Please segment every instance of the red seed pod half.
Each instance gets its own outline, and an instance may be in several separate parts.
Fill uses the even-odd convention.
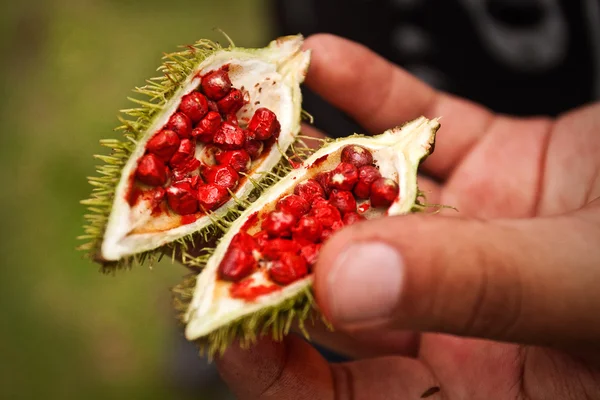
[[[182,166],[194,157],[196,148],[195,141],[188,139],[183,139],[180,143],[178,148],[174,155],[171,158],[169,162],[172,168],[176,168]]]
[[[263,142],[256,140],[247,140],[246,145],[245,143],[245,148],[252,160],[256,160],[262,153],[264,146]]]
[[[222,187],[226,189],[234,190],[237,186],[239,180],[239,176],[237,172],[231,167],[227,165],[222,165],[218,166],[205,168],[203,172],[205,178],[208,183],[216,185]]]
[[[233,114],[240,110],[244,104],[244,96],[242,92],[238,89],[233,89],[223,98],[217,102],[217,105],[220,113],[224,115]]]
[[[189,117],[185,114],[181,112],[177,112],[171,116],[167,124],[166,128],[173,131],[178,134],[179,138],[189,138],[192,130],[192,122]]]
[[[227,122],[224,122],[217,131],[214,136],[213,141],[216,144],[221,148],[227,150],[232,150],[241,149],[244,147],[246,136],[243,130],[239,127],[231,124]]]
[[[292,228],[292,233],[294,240],[305,240],[311,242],[316,242],[320,239],[323,229],[321,224],[317,218],[310,216],[302,216],[295,227]]]
[[[147,143],[146,148],[150,153],[154,154],[158,157],[165,162],[169,161],[171,157],[175,154],[180,144],[180,139],[178,135],[174,131],[170,130],[162,130],[153,136]]]
[[[279,200],[276,205],[276,209],[288,212],[295,216],[297,218],[299,218],[310,211],[310,204],[305,200],[301,196],[293,194],[284,197]]]
[[[309,265],[313,265],[316,264],[321,246],[323,245],[319,243],[320,244],[310,244],[306,245],[301,248],[300,254],[306,261]]]
[[[136,172],[136,176],[139,181],[150,186],[162,186],[167,182],[168,176],[168,168],[162,160],[152,153],[144,155],[140,160]]]
[[[357,204],[353,194],[349,191],[333,190],[328,201],[334,206],[343,214],[357,211],[356,210]]]
[[[329,185],[333,188],[341,190],[351,191],[354,187],[358,180],[358,169],[353,165],[349,163],[342,162],[333,170],[330,176],[329,181]]]
[[[258,265],[257,261],[254,257],[253,252],[256,248],[256,243],[251,235],[244,232],[239,232],[232,240],[226,253],[218,267],[219,277],[224,280],[231,281],[238,281],[250,275]]]
[[[281,129],[277,116],[269,109],[263,107],[256,110],[248,126],[248,130],[250,131],[250,136],[258,140],[265,140],[270,138],[273,136],[278,137]]]
[[[317,205],[314,205],[309,214],[311,216],[316,218],[321,224],[325,228],[330,228],[337,222],[341,222],[341,214],[337,208],[328,203],[322,203]]]
[[[221,124],[221,115],[217,112],[210,111],[197,125],[190,134],[198,140],[204,143],[209,143],[213,141],[214,134],[216,133],[219,128]]]
[[[214,100],[219,100],[226,96],[230,92],[232,85],[228,73],[224,69],[220,69],[211,72],[207,74],[202,78],[201,87],[203,92],[209,99]]]
[[[273,261],[271,266],[269,269],[269,277],[275,282],[281,285],[287,285],[304,277],[308,274],[308,267],[304,258],[293,253],[283,253],[278,260]]]
[[[309,179],[305,181],[298,184],[294,189],[295,194],[301,197],[305,200],[310,204],[317,198],[325,198],[325,193],[323,188],[320,183],[313,179]]]
[[[279,238],[275,238],[267,241],[260,251],[264,257],[270,260],[278,259],[282,252],[283,253],[288,252],[296,254],[299,253],[301,247],[296,241],[287,239]]]
[[[202,183],[198,185],[198,190],[197,194],[199,205],[207,211],[213,210],[217,208],[221,205],[226,202],[229,196],[227,189],[213,184],[204,184]]]
[[[346,225],[350,225],[365,219],[364,217],[359,214],[355,212],[349,212],[344,215],[343,219],[343,223]]]
[[[273,211],[268,214],[264,219],[260,227],[265,231],[272,237],[291,237],[291,230],[297,220],[292,214],[284,211]]]
[[[398,197],[399,191],[399,187],[397,183],[391,179],[385,178],[381,178],[372,183],[371,189],[370,199],[372,207],[389,207],[394,201]]]
[[[358,169],[359,176],[359,180],[355,186],[353,191],[357,198],[364,199],[368,199],[370,195],[371,186],[374,181],[381,178],[381,174],[377,168],[373,166],[368,165],[362,167]]]
[[[220,165],[227,165],[231,167],[238,172],[245,172],[249,169],[251,165],[251,161],[250,156],[245,150],[232,150],[228,151],[221,151],[215,154],[216,162]]]
[[[170,208],[179,215],[186,215],[196,213],[198,210],[198,203],[195,191],[189,182],[181,181],[173,184],[166,189],[167,201]]]
[[[362,146],[356,145],[347,145],[342,149],[341,156],[341,162],[349,163],[353,165],[357,168],[373,164],[373,157],[370,151],[366,148]]]
[[[195,91],[187,95],[182,98],[179,109],[190,118],[193,124],[197,123],[207,114],[208,110],[208,103],[206,97],[199,92]]]

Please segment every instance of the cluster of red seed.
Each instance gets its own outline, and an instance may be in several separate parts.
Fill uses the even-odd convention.
[[[276,116],[273,112],[266,108],[257,109],[245,129],[240,125],[236,114],[247,102],[243,91],[232,86],[226,66],[203,76],[199,88],[182,98],[178,110],[171,116],[166,125],[149,140],[146,146],[146,152],[139,162],[135,176],[139,182],[155,188],[154,202],[158,196],[160,202],[166,196],[167,203],[174,212],[181,215],[193,214],[203,209],[207,211],[213,210],[229,199],[229,190],[233,190],[238,186],[240,179],[240,172],[245,172],[250,168],[251,162],[260,156],[268,143],[278,137],[281,128]],[[196,155],[196,145],[199,141],[205,145],[198,159]]]
[[[399,193],[398,185],[394,180],[382,177],[377,167],[373,166],[373,157],[369,150],[361,146],[349,145],[342,149],[340,162],[335,169],[317,174],[315,178],[303,181],[294,188],[294,192],[278,200],[274,210],[263,216],[260,231],[252,236],[245,229],[235,235],[219,267],[220,279],[238,282],[251,274],[258,268],[266,268],[271,280],[280,285],[286,285],[306,276],[316,261],[321,246],[336,230],[365,218],[358,211],[363,212],[370,207],[389,207],[397,197]],[[365,203],[357,207],[357,200]]]

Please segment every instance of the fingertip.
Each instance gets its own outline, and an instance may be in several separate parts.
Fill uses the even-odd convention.
[[[322,313],[331,321],[333,321],[331,292],[329,289],[329,284],[332,271],[336,264],[339,257],[358,235],[357,227],[364,224],[366,222],[359,222],[351,226],[346,227],[332,235],[324,244],[321,249],[315,268],[314,287],[316,301],[318,303]]]

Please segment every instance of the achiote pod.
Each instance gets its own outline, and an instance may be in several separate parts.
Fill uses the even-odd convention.
[[[159,69],[162,76],[148,80],[145,86],[134,90],[145,98],[130,98],[138,107],[121,111],[124,140],[110,139],[101,141],[102,145],[113,149],[111,155],[95,156],[106,163],[98,168],[99,176],[88,178],[94,188],[90,199],[83,201],[89,211],[84,235],[79,238],[88,242],[80,247],[109,270],[160,256],[166,252],[180,253],[185,261],[187,246],[212,240],[221,234],[220,227],[235,219],[254,196],[279,179],[287,171],[283,157],[299,134],[302,116],[300,87],[308,67],[311,52],[301,50],[303,38],[299,35],[277,38],[264,49],[246,49],[230,45],[225,47],[208,40],[201,40],[179,52],[165,55],[163,64]],[[193,265],[193,256],[186,260]]]
[[[436,133],[440,126],[438,121],[421,117],[402,126],[388,130],[377,136],[356,135],[327,142],[282,179],[267,190],[235,220],[219,241],[201,273],[190,277],[174,289],[176,307],[180,310],[187,340],[196,342],[212,355],[223,352],[235,339],[243,345],[250,345],[259,335],[268,334],[280,340],[296,321],[304,331],[305,320],[320,316],[312,295],[313,269],[321,247],[336,230],[363,220],[422,211],[426,208],[417,185],[418,165],[433,151]]]

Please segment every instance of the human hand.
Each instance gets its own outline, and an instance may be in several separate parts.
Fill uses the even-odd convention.
[[[317,341],[356,358],[352,363],[329,364],[306,342],[292,335],[280,344],[264,339],[249,351],[232,348],[217,363],[224,379],[240,399],[418,399],[432,387],[439,387],[440,399],[555,399],[600,397],[600,164],[600,104],[584,107],[553,120],[546,118],[516,119],[491,113],[478,105],[435,91],[358,44],[327,35],[317,35],[306,40],[306,46],[315,50],[306,83],[327,100],[352,116],[373,134],[419,116],[442,117],[434,155],[424,162],[420,186],[431,202],[455,206],[459,211],[434,216],[412,215],[363,222],[345,228],[331,238],[323,248],[315,270],[315,292],[320,307],[336,328],[336,333],[313,330]]]

